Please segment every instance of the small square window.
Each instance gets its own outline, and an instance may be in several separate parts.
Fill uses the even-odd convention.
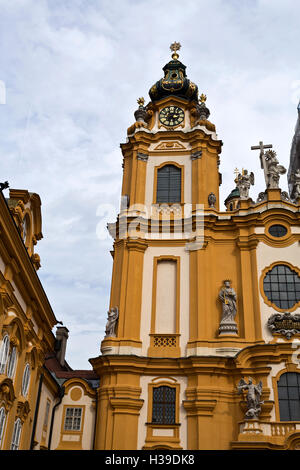
[[[82,408],[68,407],[66,410],[64,428],[64,430],[69,431],[80,431],[81,427],[82,413]]]

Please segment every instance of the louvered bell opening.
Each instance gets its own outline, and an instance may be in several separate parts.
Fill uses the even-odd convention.
[[[173,165],[166,165],[157,171],[157,203],[181,203],[181,169]]]

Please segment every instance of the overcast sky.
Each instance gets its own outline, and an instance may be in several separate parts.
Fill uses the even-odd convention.
[[[73,369],[91,368],[88,359],[99,354],[100,343],[103,338],[109,301],[112,260],[110,253],[112,242],[105,230],[107,221],[113,222],[119,207],[122,173],[120,143],[125,142],[127,129],[133,123],[137,97],[144,96],[148,103],[150,86],[163,76],[162,68],[170,59],[169,45],[176,40],[181,43],[180,59],[187,67],[187,76],[206,94],[211,121],[216,125],[218,136],[223,142],[220,170],[224,176],[220,192],[222,202],[234,187],[234,168],[245,168],[255,173],[256,183],[249,195],[255,200],[259,192],[265,189],[258,153],[249,149],[259,142],[272,143],[281,164],[288,168],[290,148],[297,116],[296,108],[300,95],[299,51],[300,37],[300,0],[175,0],[171,2],[159,0],[0,0],[0,181],[8,180],[11,188],[26,189],[39,194],[42,200],[43,238],[36,247],[42,266],[38,273],[56,316],[70,331],[67,360]],[[287,191],[287,182],[285,174],[281,179],[281,188]]]

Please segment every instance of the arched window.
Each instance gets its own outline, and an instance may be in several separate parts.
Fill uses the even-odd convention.
[[[2,440],[4,432],[5,423],[6,415],[4,407],[1,407],[0,410],[0,450],[1,448]]]
[[[152,416],[152,423],[163,424],[175,424],[176,396],[176,389],[172,387],[163,386],[153,388],[153,393]]]
[[[300,421],[300,373],[289,372],[281,375],[280,379],[277,384],[278,388],[278,393],[280,416],[280,421]]]
[[[21,392],[24,397],[26,397],[28,392],[29,387],[30,375],[30,367],[29,363],[26,363],[23,375],[22,384],[22,392]]]
[[[300,301],[300,278],[298,274],[287,266],[278,264],[268,271],[263,281],[263,287],[266,297],[280,309],[289,309],[291,308]]]
[[[9,353],[9,349],[10,345],[9,336],[6,334],[3,339],[2,342],[0,352],[0,374],[4,374],[5,372],[7,361]]]
[[[12,439],[11,446],[11,450],[17,450],[19,449],[21,433],[22,428],[22,424],[20,418],[17,418],[17,419],[14,424],[13,434]]]
[[[157,192],[156,203],[181,203],[181,169],[174,165],[165,165],[157,170]]]
[[[16,366],[17,358],[17,351],[16,347],[13,347],[9,356],[7,368],[7,376],[12,379],[14,376]]]

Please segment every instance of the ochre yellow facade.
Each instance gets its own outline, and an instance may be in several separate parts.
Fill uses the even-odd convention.
[[[293,307],[281,308],[268,298],[264,289],[264,279],[274,266],[286,266],[299,276],[299,252],[300,230],[299,201],[288,198],[279,187],[267,189],[257,203],[249,197],[235,197],[235,205],[225,211],[220,209],[219,189],[222,179],[219,170],[222,141],[218,139],[203,97],[197,103],[190,84],[184,85],[183,64],[174,58],[165,67],[165,81],[157,82],[150,92],[151,102],[136,112],[137,122],[128,129],[127,142],[121,145],[123,156],[123,174],[122,195],[127,204],[122,205],[116,222],[108,225],[114,242],[110,308],[117,308],[119,316],[113,334],[106,335],[101,344],[101,356],[89,360],[100,379],[95,440],[95,449],[188,449],[192,450],[267,449],[293,449],[300,445],[300,420],[283,420],[279,415],[278,381],[283,373],[300,373],[297,345],[300,330],[287,337],[278,330],[271,333],[266,321],[275,313],[300,314],[300,294],[297,290]],[[236,292],[236,331],[221,331],[222,305],[218,293],[227,279]],[[158,202],[160,170],[167,166],[180,170],[180,185],[176,201]],[[262,383],[260,415],[248,419],[246,413],[249,407],[246,394],[238,392],[238,383],[249,378],[256,384]],[[170,70],[181,77],[181,88],[164,88]],[[155,391],[171,395],[172,402],[155,402]],[[272,236],[268,230],[278,224],[287,230],[283,236]],[[159,120],[161,109],[171,109],[169,116],[172,125]],[[184,120],[177,126],[176,121],[176,106],[184,110]],[[157,316],[164,304],[167,321]],[[169,280],[157,272],[170,272]],[[172,413],[172,419],[162,414]]]
[[[7,199],[0,195],[0,449],[73,450],[211,450],[252,449],[291,450],[300,448],[300,201],[295,188],[288,194],[281,189],[283,169],[278,168],[275,152],[265,153],[261,143],[257,168],[263,161],[267,188],[253,200],[248,191],[254,183],[253,175],[244,170],[235,177],[236,186],[226,199],[224,211],[219,193],[222,177],[220,170],[222,143],[210,118],[205,95],[198,96],[198,87],[186,77],[186,66],[178,60],[178,44],[174,42],[172,60],[163,68],[165,76],[151,87],[149,104],[139,98],[134,123],[127,130],[127,141],[121,144],[123,159],[123,175],[120,210],[116,220],[107,225],[113,240],[113,264],[108,317],[100,355],[90,359],[93,371],[73,371],[64,359],[69,329],[57,326],[56,338],[51,329],[58,323],[37,275],[41,260],[34,247],[42,237],[40,202],[39,195],[23,190],[11,190]]]

